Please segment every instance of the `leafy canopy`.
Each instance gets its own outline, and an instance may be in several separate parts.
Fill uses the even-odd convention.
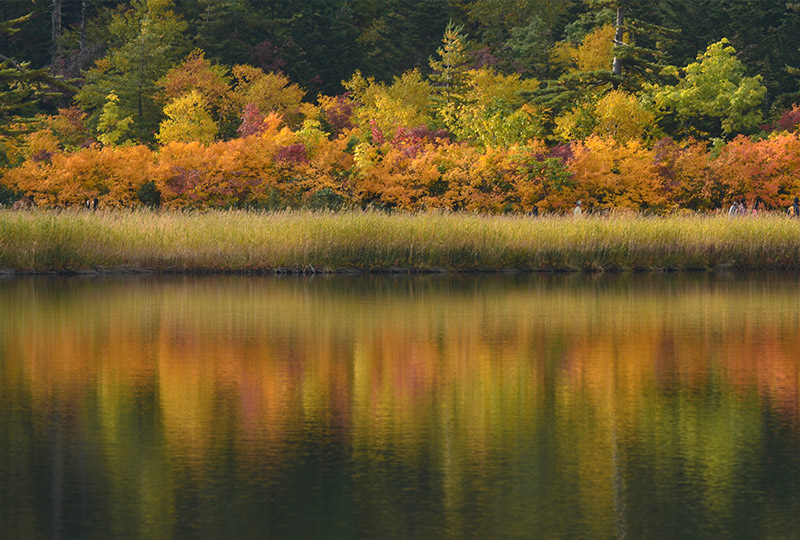
[[[155,138],[163,145],[174,141],[181,142],[189,142],[198,141],[202,143],[209,143],[213,141],[217,131],[217,126],[206,109],[203,97],[198,90],[193,90],[172,100],[163,110],[167,118],[161,122],[159,131]]]
[[[762,119],[761,107],[766,93],[761,76],[746,77],[744,67],[736,56],[736,51],[726,38],[710,45],[706,51],[697,56],[697,61],[688,65],[679,76],[679,81],[676,85],[650,86],[649,91],[655,107],[665,115],[664,124],[672,124],[684,135],[714,136],[745,132],[758,126]]]

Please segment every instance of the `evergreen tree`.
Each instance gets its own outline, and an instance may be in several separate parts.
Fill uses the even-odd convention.
[[[29,62],[19,62],[0,51],[0,133],[7,134],[24,130],[25,118],[33,116],[38,111],[40,100],[50,97],[59,96],[74,89],[68,82],[61,78],[51,75],[49,71],[43,68],[31,70]],[[10,21],[0,22],[0,35],[8,36],[18,32],[21,25],[30,19],[31,15],[27,15]],[[13,127],[12,120],[19,124]]]
[[[537,77],[544,78],[551,74],[552,65],[550,60],[551,50],[554,44],[551,31],[545,21],[535,16],[527,26],[511,28],[509,39],[505,42],[505,47],[514,64],[523,71]]]
[[[549,60],[550,50],[558,36],[562,35],[565,22],[571,11],[579,2],[575,0],[476,0],[468,5],[467,12],[471,22],[476,26],[474,32],[477,40],[487,47],[491,55],[490,63],[507,72],[521,72],[541,78],[550,77],[551,66]]]
[[[49,65],[52,57],[52,40],[51,1],[24,2],[10,1],[0,1],[0,21],[14,22],[14,31],[10,32],[6,31],[0,32],[0,52],[19,63],[25,63],[30,69],[38,69]]]
[[[664,46],[678,34],[676,30],[653,24],[638,16],[647,5],[639,0],[585,0],[593,13],[601,16],[594,19],[599,21],[613,13],[614,34],[613,39],[613,58],[608,67],[603,69],[579,70],[566,73],[554,81],[549,81],[536,93],[535,100],[546,107],[559,111],[579,101],[589,93],[598,91],[602,93],[614,89],[621,89],[631,92],[639,91],[645,83],[655,83],[663,80],[671,71],[666,69]]]
[[[383,82],[388,82],[399,73],[416,68],[423,71],[428,69],[428,60],[435,52],[442,34],[442,29],[451,19],[460,22],[464,19],[463,11],[454,8],[445,0],[354,0],[353,6],[358,32],[357,42],[363,54],[363,65],[359,70]]]
[[[468,72],[470,58],[466,50],[466,37],[463,33],[463,26],[457,26],[450,20],[445,30],[441,47],[437,50],[438,58],[430,58],[429,63],[432,73],[429,77],[434,89],[434,99],[440,107],[450,104],[458,104],[462,102],[468,88]]]
[[[173,64],[186,54],[187,44],[184,33],[188,25],[173,12],[173,0],[134,0],[130,9],[116,15],[111,21],[109,29],[114,41],[107,55],[85,74],[86,83],[76,97],[76,101],[86,110],[92,112],[91,122],[96,125],[107,96],[113,92],[119,97],[119,106],[122,116],[131,115],[134,120],[136,139],[141,140],[151,140],[161,116],[161,108],[155,101],[154,97],[159,89],[157,82]]]
[[[192,38],[193,46],[204,51],[208,57],[222,64],[232,65],[248,61],[254,47],[262,40],[266,27],[265,23],[245,0],[196,0],[192,2],[183,2],[176,6],[183,17],[189,24],[189,34]]]

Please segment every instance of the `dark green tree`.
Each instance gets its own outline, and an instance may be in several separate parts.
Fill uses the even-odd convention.
[[[450,20],[460,23],[464,22],[464,12],[445,0],[354,0],[353,7],[359,32],[357,42],[363,54],[363,64],[360,71],[381,81],[387,82],[400,73],[416,68],[424,72],[429,69],[428,60],[435,53],[442,35],[442,31]]]
[[[526,73],[539,78],[546,78],[551,75],[552,66],[550,60],[551,51],[554,41],[551,31],[546,23],[538,17],[533,17],[527,26],[514,27],[510,31],[510,36],[505,45],[505,49],[513,63]]]
[[[62,96],[74,89],[69,82],[60,77],[53,76],[46,68],[32,69],[29,62],[20,62],[0,51],[0,133],[9,134],[25,130],[25,125],[30,117],[41,111],[40,106],[42,100]],[[0,23],[0,35],[9,36],[19,31],[21,25],[28,21],[33,14]]]
[[[49,65],[51,60],[52,31],[51,26],[51,4],[47,2],[30,2],[6,1],[8,2],[0,2],[0,21],[6,21],[19,20],[15,25],[16,31],[0,35],[0,50],[7,56],[13,58],[20,63],[25,63],[31,68],[37,69]]]
[[[611,16],[615,28],[614,43],[614,59],[607,69],[588,71],[575,71],[567,73],[555,80],[548,81],[534,96],[535,101],[557,112],[581,100],[587,93],[620,88],[632,92],[640,90],[643,84],[660,82],[669,77],[669,73],[665,46],[678,35],[678,31],[650,22],[640,15],[650,15],[647,4],[641,0],[584,0],[589,10],[582,19],[600,22]]]
[[[266,25],[255,13],[253,8],[244,0],[196,0],[192,2],[183,2],[176,6],[183,17],[189,24],[188,33],[191,37],[193,46],[204,51],[208,57],[221,64],[232,65],[247,62],[253,47],[262,40]]]
[[[540,78],[551,77],[549,58],[550,48],[561,35],[572,10],[579,4],[579,0],[476,0],[468,5],[467,11],[472,27],[470,32],[477,41],[490,49],[495,66],[506,72],[521,72]]]

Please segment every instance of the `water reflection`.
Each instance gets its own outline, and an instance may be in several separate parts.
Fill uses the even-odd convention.
[[[795,275],[645,275],[628,276],[554,275],[288,278],[222,277],[186,278],[0,279],[0,501],[0,530],[10,537],[346,537],[747,538],[800,536],[800,447],[798,419],[800,288]]]

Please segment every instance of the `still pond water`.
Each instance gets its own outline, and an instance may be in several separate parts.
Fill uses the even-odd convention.
[[[0,537],[7,538],[674,538],[800,538],[800,279],[788,274],[652,274],[615,276],[547,275],[285,278],[266,277],[0,278]]]

